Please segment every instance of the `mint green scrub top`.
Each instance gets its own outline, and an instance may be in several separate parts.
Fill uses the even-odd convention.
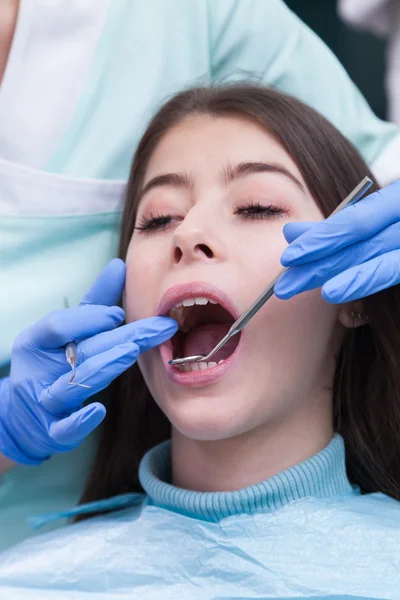
[[[116,254],[123,193],[135,147],[152,113],[171,95],[185,87],[211,82],[243,79],[260,81],[299,97],[329,118],[360,150],[383,183],[399,176],[400,135],[396,126],[377,120],[330,50],[279,0],[87,0],[78,3],[61,0],[21,0],[16,29],[0,92],[0,364],[5,376],[14,338],[23,329],[54,309],[63,308],[65,296],[75,306],[105,264]],[[96,445],[94,434],[77,451],[56,456],[37,467],[17,467],[0,477],[0,549],[33,534],[25,518],[31,514],[64,510],[78,501]]]

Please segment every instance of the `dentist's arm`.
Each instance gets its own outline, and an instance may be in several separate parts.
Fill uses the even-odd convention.
[[[135,362],[139,354],[169,339],[177,330],[176,322],[166,317],[154,317],[119,326],[124,319],[124,311],[115,305],[121,294],[125,278],[125,265],[120,259],[114,259],[102,272],[78,308],[55,311],[21,333],[15,342],[12,350],[10,377],[2,381],[0,400],[0,452],[3,456],[0,466],[3,470],[11,468],[12,463],[31,465],[39,464],[56,453],[74,449],[100,424],[106,413],[105,407],[98,401],[82,406],[89,397],[105,388],[118,376]],[[91,388],[69,385],[71,370],[65,358],[65,345],[72,340],[77,341],[78,357],[75,380]]]
[[[209,12],[211,71],[212,77],[216,80],[234,77],[256,78],[259,82],[295,96],[321,113],[339,129],[358,149],[374,172],[381,186],[400,177],[400,130],[396,125],[385,122],[377,118],[338,60],[321,39],[290,10],[282,0],[247,0],[243,2],[236,0],[209,0]]]

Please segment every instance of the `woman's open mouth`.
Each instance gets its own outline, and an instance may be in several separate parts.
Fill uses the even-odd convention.
[[[179,329],[172,339],[173,359],[201,354],[207,356],[228,332],[234,321],[233,317],[228,311],[215,301],[207,298],[198,297],[184,300],[173,307],[169,312],[169,316],[178,322]],[[239,336],[234,336],[213,356],[213,362],[194,362],[176,366],[181,370],[187,372],[197,370],[202,370],[215,367],[231,356],[239,343]]]
[[[219,294],[196,295],[188,296],[188,289],[184,297],[175,302],[167,312],[168,316],[176,320],[180,328],[172,339],[160,346],[161,355],[168,372],[173,379],[182,383],[190,384],[211,382],[222,377],[231,366],[240,344],[241,333],[234,336],[215,354],[209,362],[196,362],[179,365],[168,365],[169,360],[200,354],[207,355],[228,332],[235,320],[235,316],[218,301]]]

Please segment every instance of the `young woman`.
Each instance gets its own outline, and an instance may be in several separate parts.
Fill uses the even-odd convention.
[[[273,296],[239,335],[220,351],[211,363],[179,368],[169,365],[170,358],[209,351],[280,269],[280,257],[286,245],[282,227],[290,221],[316,221],[328,216],[365,175],[372,175],[354,148],[323,117],[293,98],[268,89],[244,85],[224,88],[203,88],[183,92],[168,102],[152,120],[138,147],[128,184],[119,255],[126,263],[125,312],[128,322],[162,314],[178,321],[179,330],[172,339],[145,353],[113,384],[99,452],[82,503],[136,491],[130,508],[93,518],[19,546],[0,560],[1,598],[15,597],[24,588],[24,598],[43,598],[44,588],[55,597],[85,598],[89,591],[110,599],[122,594],[139,598],[220,598],[327,597],[398,598],[400,583],[400,461],[400,299],[398,286],[360,301],[339,305],[327,304],[317,288],[284,302]]]

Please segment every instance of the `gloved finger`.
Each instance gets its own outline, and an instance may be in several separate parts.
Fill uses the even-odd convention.
[[[109,262],[107,266],[103,269],[91,287],[82,299],[80,305],[81,306],[88,304],[102,305],[111,306],[117,304],[118,301],[122,293],[125,281],[126,269],[125,263],[120,258],[115,258]]]
[[[145,352],[151,348],[159,345],[173,336],[178,329],[178,325],[176,321],[168,317],[151,317],[126,324],[111,331],[104,332],[83,341],[78,344],[78,352],[79,362],[86,360],[90,357],[101,353],[115,346],[128,342],[133,342],[138,345],[140,352]]]
[[[343,303],[363,298],[400,283],[400,250],[396,250],[377,257],[365,263],[344,271],[326,283],[322,289],[322,295],[325,300],[333,304]]]
[[[48,388],[42,391],[38,401],[45,410],[54,415],[67,415],[73,410],[82,405],[84,401],[105,388],[117,377],[128,368],[135,363],[139,354],[139,347],[131,342],[120,345],[100,354],[90,358],[77,367],[73,382],[91,386],[88,388],[70,384],[71,372],[66,373],[60,377]]]
[[[283,228],[283,233],[286,241],[290,244],[295,240],[301,235],[310,229],[319,222],[288,222]]]
[[[83,408],[60,420],[52,422],[49,428],[49,434],[56,444],[63,446],[78,446],[103,420],[107,411],[101,403],[93,403]]]
[[[394,223],[400,221],[400,179],[392,184],[374,193],[325,220],[320,222],[293,242],[283,253],[281,261],[284,266],[292,266],[304,264],[327,256],[343,248],[368,238]]]
[[[94,305],[89,305],[76,308],[54,311],[37,322],[24,333],[24,339],[29,342],[31,346],[41,347],[45,349],[59,348],[71,341],[86,338],[97,334],[101,332],[113,329],[119,325],[124,319],[124,312],[122,308],[116,306],[110,307]]]
[[[274,288],[275,295],[281,299],[288,299],[297,294],[320,287],[337,275],[352,267],[356,267],[376,257],[400,248],[400,222],[390,226],[373,237],[343,249],[325,258],[303,265],[291,267],[279,280]]]

